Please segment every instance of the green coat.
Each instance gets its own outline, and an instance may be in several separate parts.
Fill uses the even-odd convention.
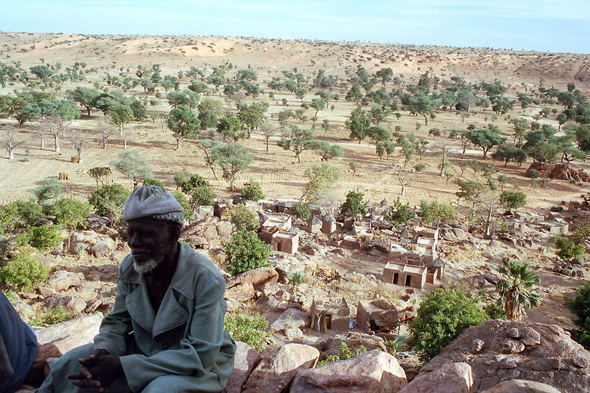
[[[118,290],[113,309],[103,320],[99,333],[94,340],[94,348],[106,349],[111,355],[119,356],[130,389],[134,392],[140,392],[149,385],[150,391],[159,391],[155,386],[159,378],[170,389],[170,378],[178,375],[182,388],[193,387],[189,391],[218,392],[223,389],[232,370],[236,345],[224,329],[224,315],[227,307],[224,299],[225,281],[217,268],[205,257],[197,253],[187,245],[181,245],[177,268],[157,314],[151,305],[144,277],[133,269],[132,255],[127,256],[120,264]],[[53,382],[58,392],[56,377],[69,373],[52,366]]]

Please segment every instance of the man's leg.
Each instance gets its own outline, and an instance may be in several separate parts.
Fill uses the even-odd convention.
[[[210,393],[221,392],[222,389],[218,375],[210,371],[209,373],[200,377],[175,375],[168,375],[159,377],[155,379],[146,386],[142,393],[160,393],[164,392],[169,393]]]
[[[80,370],[81,366],[77,359],[84,358],[88,358],[92,352],[93,348],[93,344],[89,344],[72,349],[62,356],[61,358],[50,364],[50,374],[41,386],[36,393],[58,393],[81,392],[81,390],[65,379],[65,375],[76,373]]]

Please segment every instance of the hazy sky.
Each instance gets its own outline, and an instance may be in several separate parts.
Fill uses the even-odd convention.
[[[39,32],[101,34],[194,35],[209,35],[359,41],[410,44],[424,44],[503,48],[558,52],[590,53],[590,0],[365,0],[217,0],[213,1],[195,0],[0,0],[0,30],[15,32]]]

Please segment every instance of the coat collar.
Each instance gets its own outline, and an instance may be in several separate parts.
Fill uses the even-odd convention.
[[[190,299],[194,298],[193,284],[195,279],[195,263],[194,252],[188,245],[181,245],[177,267],[157,314],[153,308],[148,293],[147,284],[143,275],[136,272],[132,267],[124,270],[121,275],[121,281],[138,284],[136,288],[126,297],[126,303],[127,309],[132,319],[144,329],[152,333],[153,337],[175,328],[187,322],[190,313],[178,302],[175,291]]]

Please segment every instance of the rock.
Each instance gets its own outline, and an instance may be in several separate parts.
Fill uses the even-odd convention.
[[[314,366],[319,356],[319,351],[315,348],[307,345],[290,343],[280,347],[274,355],[263,359],[250,376],[244,385],[242,393],[278,393],[286,391],[291,382],[296,375]]]
[[[290,308],[284,312],[272,323],[270,327],[271,331],[275,332],[279,332],[291,328],[300,328],[305,327],[308,323],[308,313],[299,310],[295,308]]]
[[[204,230],[202,234],[202,238],[203,237],[210,243],[217,240],[218,238],[218,233],[215,227],[213,226],[207,226]]]
[[[70,301],[66,304],[65,309],[67,311],[75,314],[79,314],[84,310],[86,309],[87,305],[85,301],[77,297],[72,297]]]
[[[76,347],[93,342],[94,337],[98,334],[99,329],[103,316],[100,312],[94,315],[73,319],[47,328],[35,329],[39,346],[38,352],[33,364],[33,368],[38,368],[43,369],[46,359],[60,357],[66,352]]]
[[[231,222],[229,221],[221,221],[217,224],[216,229],[217,233],[219,237],[223,240],[230,240],[228,239],[232,236],[233,230],[233,226]]]
[[[28,304],[22,301],[11,301],[15,309],[21,318],[25,320],[26,321],[30,320],[35,316],[35,312],[33,308]]]
[[[46,297],[57,294],[56,290],[50,287],[46,287],[42,286],[37,288],[38,292],[42,295],[40,296]]]
[[[284,333],[287,338],[292,341],[296,339],[299,339],[304,337],[302,330],[296,327],[292,328],[285,329]]]
[[[483,393],[521,393],[561,393],[558,389],[546,384],[533,381],[513,379],[506,381],[502,382],[490,389],[484,391]]]
[[[74,273],[62,270],[60,270],[51,274],[48,279],[47,282],[55,291],[59,292],[64,291],[70,288],[76,286],[81,286],[85,276],[81,273]]]
[[[385,393],[396,392],[403,388],[407,383],[405,372],[400,366],[396,358],[384,352],[374,350],[347,360],[329,363],[323,366],[302,372],[295,378],[291,386],[290,393],[346,393],[350,392],[377,393]]]
[[[590,392],[590,352],[571,339],[570,335],[558,326],[545,324],[495,320],[489,320],[467,329],[438,355],[421,368],[419,376],[441,368],[444,364],[463,362],[469,364],[472,369],[474,391],[479,392],[489,389],[506,380],[513,379],[532,380],[550,385],[563,392],[574,393]],[[470,351],[473,341],[478,339],[484,341],[485,347],[474,356]]]
[[[467,240],[469,237],[468,233],[463,229],[459,228],[453,228],[453,232],[456,237],[456,239],[460,241],[465,240]]]
[[[262,358],[262,356],[253,348],[247,344],[239,341],[236,344],[236,353],[234,363],[234,369],[230,375],[226,386],[222,393],[240,393],[243,385],[246,381],[254,368],[258,365]]]
[[[485,343],[483,340],[479,339],[476,339],[472,341],[471,349],[471,353],[475,354],[481,351],[485,347]]]
[[[65,311],[71,312],[77,314],[81,313],[86,307],[86,301],[76,297],[56,294],[48,297],[43,300],[43,302],[48,309],[53,309],[59,307],[63,307]]]
[[[422,374],[417,377],[398,393],[436,393],[440,392],[451,393],[468,393],[473,392],[473,381],[471,367],[466,363],[457,363],[447,364],[436,370],[427,374]]]
[[[109,237],[101,237],[97,242],[89,247],[88,252],[95,257],[102,257],[107,256],[113,252],[116,248],[116,243]]]
[[[229,288],[234,287],[232,286],[248,283],[252,284],[252,286],[257,287],[266,284],[275,284],[278,280],[278,273],[274,268],[270,267],[264,267],[252,270],[242,273],[228,281],[227,286]]]

